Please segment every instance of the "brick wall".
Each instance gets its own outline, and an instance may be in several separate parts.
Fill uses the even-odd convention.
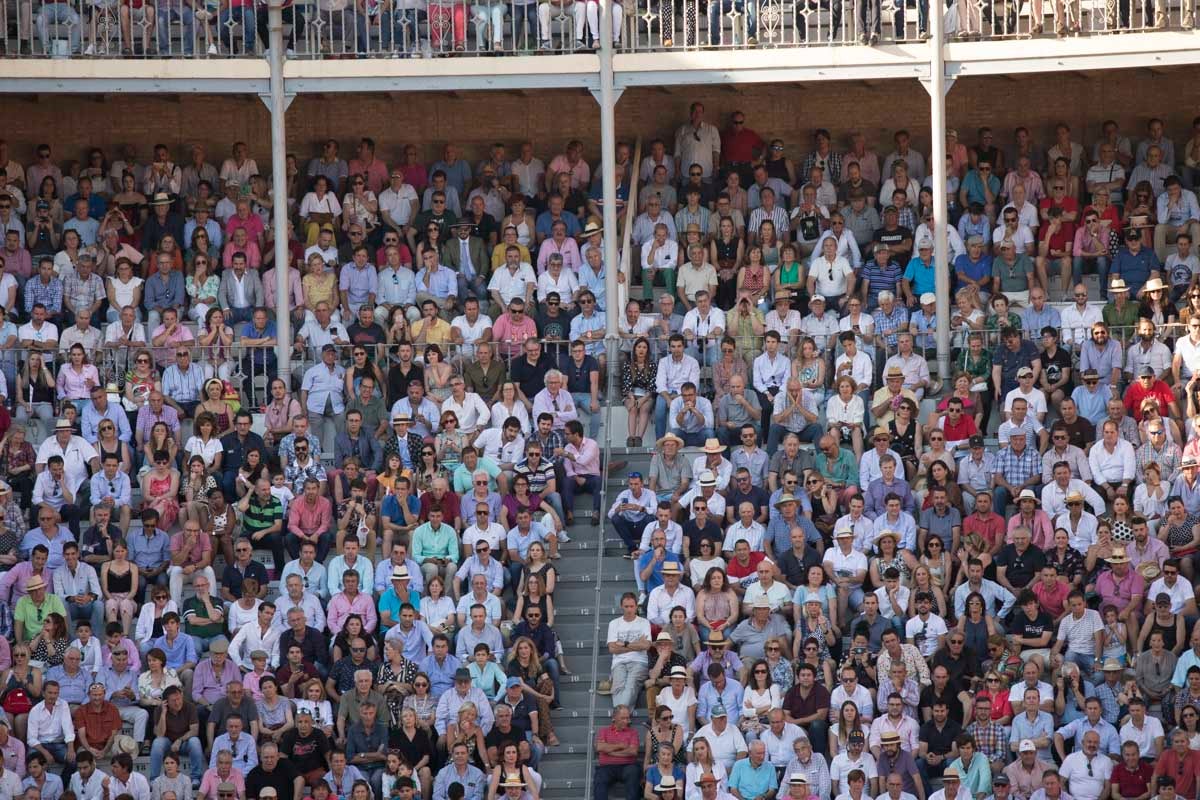
[[[422,145],[426,159],[436,159],[445,140],[460,142],[473,160],[493,141],[505,141],[512,151],[522,139],[531,138],[543,159],[555,154],[566,139],[578,137],[587,143],[589,159],[599,157],[598,107],[590,94],[582,91],[461,93],[449,97],[432,93],[299,96],[287,114],[289,150],[307,158],[318,151],[319,142],[330,135],[343,142],[343,155],[349,155],[358,135],[373,135],[385,160],[391,162],[408,141]],[[928,151],[928,105],[926,92],[916,81],[823,83],[626,90],[616,110],[619,137],[670,137],[694,99],[706,103],[709,119],[722,121],[734,108],[745,111],[750,125],[762,135],[783,137],[793,158],[803,155],[812,127],[828,126],[841,141],[851,128],[860,128],[879,151],[888,152],[892,130],[907,126],[921,150]],[[18,159],[28,162],[35,142],[49,141],[60,159],[82,158],[85,145],[99,144],[113,157],[125,141],[141,142],[140,155],[148,158],[151,143],[164,142],[182,159],[186,145],[198,139],[209,147],[210,159],[223,158],[233,140],[244,139],[264,170],[269,163],[269,121],[266,108],[257,97],[191,96],[108,96],[101,101],[46,95],[5,97],[3,134]],[[1050,143],[1055,122],[1065,119],[1083,142],[1093,142],[1103,118],[1116,117],[1127,134],[1139,135],[1150,116],[1163,116],[1178,146],[1189,137],[1192,114],[1200,104],[1200,85],[1179,71],[1160,74],[1139,70],[1120,72],[1069,73],[959,80],[947,97],[948,120],[969,144],[979,124],[995,126],[1000,143],[1008,143],[1011,127],[1019,122],[1031,128],[1039,142]]]

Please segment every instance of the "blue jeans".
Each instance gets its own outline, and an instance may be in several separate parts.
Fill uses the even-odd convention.
[[[610,789],[613,784],[622,783],[625,791],[625,800],[639,800],[642,796],[641,771],[640,763],[621,765],[597,765],[594,769],[593,788],[594,796],[600,800],[608,800],[610,796]]]
[[[576,493],[586,492],[592,494],[593,504],[593,512],[598,514],[600,510],[602,484],[601,475],[592,475],[572,476],[568,475],[564,482],[563,493],[563,504],[566,511],[573,514],[575,497]],[[578,478],[583,480],[582,485],[578,483]]]
[[[571,392],[576,409],[578,420],[585,426],[588,438],[597,439],[600,431],[602,410],[593,413],[590,409],[591,397],[590,392]]]
[[[660,439],[667,433],[667,420],[670,402],[665,400],[660,393],[656,399],[655,404],[654,419],[656,439]]]
[[[715,437],[715,431],[711,428],[707,427],[695,432],[687,432],[678,428],[672,428],[671,432],[683,440],[685,445],[689,447],[702,447],[707,439]]]
[[[104,602],[98,599],[85,604],[81,604],[70,602],[66,603],[69,618],[68,622],[79,620],[88,622],[91,626],[93,637],[104,630]]]
[[[718,343],[710,340],[696,340],[685,349],[686,353],[694,358],[703,365],[712,366],[720,359],[720,349]]]
[[[65,784],[69,785],[70,778],[76,770],[76,765],[74,760],[68,760],[67,753],[67,745],[63,742],[43,742],[39,745],[50,753],[55,762],[63,764],[64,766],[61,776]],[[35,748],[30,747],[31,751]],[[48,768],[53,765],[47,765]]]
[[[228,49],[233,50],[232,34],[229,26],[233,23],[241,23],[244,53],[248,54],[253,53],[256,35],[255,7],[251,7],[228,8],[222,9],[219,15],[219,31],[222,42]]]
[[[535,49],[537,38],[537,3],[521,3],[513,2],[510,7],[512,19],[513,49]]]
[[[188,738],[180,748],[181,752],[186,751],[189,762],[189,769],[194,783],[202,779],[206,762],[200,740],[198,736]],[[166,737],[158,737],[153,740],[150,757],[150,779],[153,780],[162,774],[162,765],[164,757],[171,750],[172,740]]]
[[[251,320],[254,309],[253,307],[248,306],[246,307],[232,307],[224,309],[223,313],[226,323],[232,325],[232,324],[248,322]]]
[[[1099,277],[1100,289],[1102,299],[1107,299],[1107,279],[1110,263],[1108,256],[1101,256],[1093,259],[1077,256],[1072,260],[1072,281],[1077,284],[1081,281],[1084,267],[1088,262],[1095,263],[1096,273]]]
[[[51,25],[65,25],[69,27],[69,34],[71,53],[76,54],[80,53],[81,37],[81,22],[79,14],[69,4],[61,2],[52,2],[44,5],[40,8],[36,17],[36,25],[39,39],[45,52],[49,52],[49,29]]]
[[[637,518],[632,522],[620,514],[614,514],[607,517],[623,541],[631,552],[637,548],[640,542],[642,532],[647,524],[654,520],[654,516],[643,512],[638,514]]]
[[[756,37],[757,13],[757,0],[711,0],[708,7],[708,28],[711,45],[728,44],[732,42],[722,42],[720,38],[723,32],[721,24],[721,14],[735,10],[740,14],[744,13],[746,18],[746,37]],[[733,32],[736,39],[737,30],[736,25]]]
[[[392,11],[385,11],[380,14],[380,46],[382,50],[391,50],[403,52],[415,50],[419,42],[418,26],[420,13],[418,9],[399,9]]]
[[[561,673],[561,669],[556,658],[552,657],[544,660],[542,663],[546,670],[549,674],[553,683],[555,693],[553,702],[558,703],[559,688]]]
[[[182,26],[182,51],[184,55],[191,56],[194,51],[194,12],[190,6],[184,5],[180,7],[159,7],[157,23],[158,48],[161,54],[171,51],[171,39],[170,24],[173,19],[178,19]],[[230,321],[227,311],[226,322]]]

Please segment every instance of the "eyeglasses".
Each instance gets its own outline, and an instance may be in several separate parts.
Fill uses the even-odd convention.
[[[367,648],[363,647],[353,647],[349,649],[352,652],[366,652]]]
[[[135,359],[135,363],[149,363],[151,359],[143,357],[140,357]]]

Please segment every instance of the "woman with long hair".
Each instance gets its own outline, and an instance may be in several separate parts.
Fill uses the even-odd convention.
[[[816,399],[818,406],[822,405],[825,399],[826,371],[826,359],[818,352],[815,341],[810,337],[805,336],[800,340],[798,357],[793,361],[791,369],[791,376],[802,384]]]
[[[305,301],[305,322],[316,321],[316,308],[323,303],[330,309],[331,322],[340,322],[337,275],[332,271],[326,271],[326,264],[320,253],[314,252],[306,258],[305,271],[301,280]]]
[[[501,384],[499,400],[491,406],[491,415],[492,427],[500,427],[507,419],[515,417],[520,424],[521,433],[522,437],[528,437],[532,431],[531,422],[528,410],[518,396],[518,384],[510,381]]]
[[[778,686],[774,684],[769,667],[765,659],[759,659],[751,665],[742,698],[742,706],[739,727],[744,733],[760,734],[769,727],[769,713],[773,710],[782,707],[782,695]]]
[[[39,351],[30,351],[25,359],[25,363],[17,377],[15,417],[19,423],[28,423],[32,420],[44,420],[48,422],[55,419],[55,412],[57,397],[57,387],[54,375],[46,365],[44,355]]]
[[[707,639],[712,631],[732,631],[738,620],[740,608],[740,600],[730,585],[726,574],[721,568],[713,568],[708,570],[700,590],[695,597],[696,620],[701,635]]]
[[[944,460],[936,459],[929,463],[926,481],[926,492],[922,504],[922,510],[932,506],[932,499],[933,489],[940,489],[945,493],[949,506],[958,509],[963,507],[962,491]]]
[[[644,769],[648,769],[651,764],[658,760],[660,751],[670,752],[670,764],[686,763],[685,737],[686,733],[685,726],[674,721],[675,712],[669,705],[656,705],[648,733],[643,761]]]
[[[629,418],[629,436],[626,443],[626,447],[641,447],[643,437],[649,426],[656,399],[656,383],[657,365],[651,357],[649,341],[644,337],[638,337],[632,345],[629,358],[622,363],[622,396]]]
[[[419,453],[419,461],[415,466],[413,480],[415,488],[419,495],[431,490],[433,481],[438,478],[450,479],[450,475],[437,459],[435,447],[432,443],[425,443]]]
[[[101,564],[100,582],[105,605],[106,623],[120,622],[124,630],[124,635],[128,637],[133,627],[133,619],[138,607],[135,598],[139,578],[137,565],[128,560],[128,546],[122,539],[112,543],[112,559]]]
[[[504,511],[506,525],[511,528],[517,525],[516,517],[520,510],[527,509],[531,511],[531,515],[536,519],[539,514],[549,513],[557,519],[557,514],[549,503],[541,498],[539,494],[531,492],[529,479],[526,475],[518,473],[514,477],[510,485],[510,493],[502,498],[502,504]],[[557,556],[557,548],[552,545],[551,559]],[[555,523],[560,526],[561,522]]]
[[[933,611],[944,619],[947,612],[945,595],[941,586],[933,582],[931,568],[923,561],[928,556],[923,556],[923,560],[914,567],[912,574],[912,583],[908,608],[908,616],[916,615],[916,598],[919,594],[928,593],[932,595],[934,599]],[[936,540],[938,544],[936,550],[939,554],[944,551],[939,537],[933,535],[929,540]]]
[[[1200,551],[1200,514],[1189,513],[1182,497],[1175,495],[1168,498],[1167,502],[1168,512],[1159,527],[1157,537],[1167,545],[1169,555],[1179,560],[1181,573],[1190,583],[1196,574],[1195,565],[1196,556]]]
[[[211,269],[213,263],[206,254],[198,254],[192,261],[192,273],[185,278],[185,290],[190,300],[189,317],[198,323],[204,322],[207,328],[208,312],[217,307],[220,279]]]
[[[446,749],[451,752],[459,744],[466,745],[469,755],[469,762],[485,772],[491,769],[483,730],[478,722],[479,711],[474,702],[468,701],[460,704],[455,720],[448,722],[446,733]]]
[[[555,734],[550,714],[550,706],[554,699],[555,689],[548,671],[542,666],[537,649],[528,637],[519,637],[513,643],[508,655],[506,672],[511,677],[520,679],[522,692],[534,701],[539,710],[539,736],[547,746],[557,746],[559,740]]]
[[[141,487],[144,506],[151,508],[158,512],[160,518],[159,527],[164,530],[170,530],[174,525],[179,515],[179,504],[178,500],[180,476],[173,466],[173,461],[168,451],[160,450],[153,453],[152,467],[141,477]]]
[[[71,641],[68,635],[68,629],[63,615],[53,612],[47,614],[41,630],[29,643],[32,661],[46,670],[63,664],[65,655]]]
[[[526,608],[536,608],[541,611],[544,624],[552,627],[554,623],[554,606],[552,597],[544,591],[540,574],[531,574],[523,581],[524,591],[518,594],[516,606],[512,619],[514,626],[524,619]]]
[[[552,598],[557,584],[557,572],[548,555],[545,545],[539,541],[534,541],[529,545],[516,587],[517,598],[528,593],[526,586],[531,579],[536,578],[540,581],[540,594]],[[546,623],[551,624],[549,616],[543,616]],[[518,616],[515,621],[519,621],[524,616]]]
[[[431,695],[431,680],[425,673],[418,673],[413,682],[413,692],[404,698],[403,708],[413,712],[420,727],[428,732],[433,733],[437,707],[438,698]]]
[[[1053,547],[1046,552],[1046,562],[1055,566],[1060,580],[1064,580],[1069,583],[1075,588],[1081,588],[1085,569],[1084,555],[1070,545],[1070,536],[1067,530],[1063,528],[1057,528],[1053,535]]]
[[[993,635],[1003,632],[991,614],[987,613],[986,602],[981,594],[977,592],[970,592],[965,601],[965,612],[957,621],[955,629],[964,635],[968,647],[975,653],[986,653],[988,639]]]
[[[383,398],[383,388],[387,385],[384,373],[372,357],[373,353],[363,344],[354,344],[351,350],[351,364],[346,370],[344,380],[344,390],[346,398],[359,397],[359,386],[366,375],[372,377],[376,386],[374,395]]]
[[[181,526],[193,519],[200,523],[202,530],[209,531],[209,493],[219,488],[214,474],[208,470],[202,455],[195,454],[190,456],[187,462],[187,473],[182,477],[178,496],[180,511],[179,517]]]
[[[31,508],[31,504],[36,456],[34,449],[28,440],[25,427],[19,424],[11,427],[0,441],[0,474],[4,474],[14,493],[20,494],[21,507],[27,511]]]
[[[223,381],[229,381],[235,362],[229,359],[234,339],[231,327],[225,324],[224,311],[217,307],[209,307],[205,313],[203,331],[198,333],[197,343],[202,349],[198,356],[205,358],[217,377]],[[222,434],[228,429],[223,427]]]
[[[128,258],[121,257],[116,260],[115,267],[115,274],[107,278],[106,293],[108,301],[108,309],[106,313],[106,322],[111,323],[119,321],[121,309],[128,306],[137,309],[141,308],[144,283],[142,278],[135,275],[132,263]]]
[[[306,238],[305,244],[310,247],[316,244],[322,229],[327,225],[336,230],[343,209],[331,187],[329,179],[323,175],[317,175],[313,181],[312,188],[302,199],[298,211],[303,224]]]
[[[685,784],[688,788],[685,800],[699,800],[701,793],[699,789],[701,776],[712,775],[717,782],[717,791],[719,796],[727,791],[728,774],[722,762],[714,755],[711,745],[704,736],[696,736],[691,743],[691,759],[685,768]]]
[[[887,425],[891,438],[891,449],[902,459],[906,481],[911,483],[915,480],[918,463],[918,456],[922,449],[921,427],[917,420],[917,407],[911,400],[905,397],[900,400],[893,419]]]
[[[890,569],[895,569],[899,572],[901,585],[910,587],[913,568],[917,566],[917,559],[910,551],[899,547],[899,535],[894,531],[884,529],[875,535],[875,555],[870,559],[869,570],[872,585],[879,587],[884,585],[883,576]]]
[[[437,756],[436,747],[429,730],[419,724],[416,711],[411,707],[404,706],[400,713],[400,726],[391,728],[389,736],[389,745],[397,750],[408,765],[421,788],[421,797],[431,797],[433,780],[432,768]],[[423,680],[424,690],[428,693],[429,679],[420,674],[416,680]]]
[[[727,566],[727,562],[720,553],[718,549],[719,542],[704,538],[697,544],[699,554],[687,560],[690,580],[693,586],[702,584],[710,570],[717,569],[724,572]]]
[[[57,382],[57,396],[60,402],[71,402],[82,415],[83,406],[90,402],[90,392],[93,387],[101,385],[98,370],[89,360],[84,347],[78,343],[72,345],[68,353],[68,360],[59,371]]]
[[[83,253],[85,249],[79,232],[73,229],[67,229],[61,235],[61,249],[54,255],[54,272],[61,278],[70,275],[76,274],[79,256]]]
[[[212,241],[204,227],[197,227],[193,232],[191,240],[184,252],[184,260],[189,270],[194,270],[197,259],[207,259],[206,268],[210,268],[215,263],[219,263],[221,255],[219,250]],[[185,281],[185,292],[188,286]]]
[[[350,655],[351,642],[357,638],[362,638],[368,642],[367,660],[373,663],[377,660],[377,651],[375,643],[375,637],[371,636],[366,632],[362,615],[355,613],[350,613],[346,618],[343,628],[334,639],[331,648],[333,664]]]
[[[315,726],[329,737],[333,735],[334,725],[334,715],[331,702],[327,697],[324,684],[319,678],[313,678],[301,687],[298,698],[295,702],[296,712],[307,711],[311,716]]]
[[[132,452],[128,443],[118,437],[117,425],[111,420],[102,418],[97,427],[98,436],[95,448],[99,454],[102,462],[107,455],[116,455],[120,463],[120,470],[128,475],[132,475]]]
[[[831,758],[843,750],[848,749],[848,740],[851,733],[855,731],[866,734],[858,708],[854,701],[848,699],[839,708],[834,725],[829,728],[829,752]]]

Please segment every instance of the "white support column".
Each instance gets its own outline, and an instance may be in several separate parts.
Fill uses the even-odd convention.
[[[281,0],[270,0],[268,10],[269,20],[270,74],[270,106],[273,194],[274,258],[276,278],[276,315],[278,375],[290,374],[290,359],[293,339],[290,320],[290,256],[287,233],[288,216],[287,211],[286,137],[285,116],[290,100],[284,93],[283,64],[285,59]]]
[[[930,95],[931,109],[931,163],[934,217],[934,248],[936,308],[936,338],[938,377],[946,387],[951,377],[950,353],[950,325],[951,305],[950,290],[952,266],[949,262],[947,230],[948,221],[947,194],[945,95],[953,83],[953,79],[947,80],[945,73],[943,26],[944,5],[942,0],[930,0],[929,22],[930,32],[930,77],[920,80]]]
[[[619,268],[617,210],[617,185],[614,180],[615,166],[615,105],[623,91],[614,88],[612,21],[611,0],[600,0],[599,26],[600,30],[600,72],[599,89],[591,92],[600,105],[603,191],[603,237],[606,297],[606,329],[610,335],[615,335],[620,319],[620,306],[617,277]]]

